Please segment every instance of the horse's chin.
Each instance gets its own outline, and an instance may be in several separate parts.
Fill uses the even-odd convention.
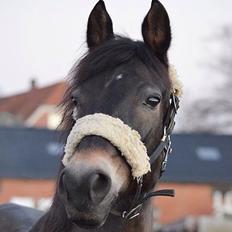
[[[71,220],[73,224],[74,224],[78,227],[85,229],[96,229],[102,227],[105,223],[109,215],[109,212],[110,210],[100,208],[92,209],[91,211],[87,210],[86,212],[80,211],[77,209],[73,209],[75,208],[69,209],[71,208],[67,207],[66,210],[69,220]]]
[[[78,227],[85,229],[97,229],[101,227],[105,224],[106,220],[107,220],[108,214],[103,218],[97,216],[93,216],[79,217],[78,216],[72,219],[71,219],[74,224]]]
[[[107,217],[106,217],[102,220],[100,220],[78,219],[73,220],[73,222],[77,227],[85,229],[97,229],[101,227],[105,224]]]

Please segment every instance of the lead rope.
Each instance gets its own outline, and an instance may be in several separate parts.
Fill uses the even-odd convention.
[[[164,159],[161,165],[160,175],[161,177],[163,173],[166,169],[168,159],[168,155],[172,152],[171,145],[171,134],[173,130],[175,123],[174,119],[176,114],[179,107],[179,98],[173,94],[171,94],[170,99],[170,104],[166,117],[164,125],[165,125],[164,129],[163,138],[162,138],[160,143],[150,157],[150,161],[151,165],[155,162],[161,153],[164,152]],[[167,189],[159,190],[152,192],[145,193],[143,197],[141,197],[142,188],[143,184],[143,177],[139,177],[138,179],[137,177],[137,188],[135,196],[133,202],[132,206],[134,206],[128,211],[124,211],[121,216],[125,219],[132,219],[140,215],[144,202],[149,199],[153,197],[161,196],[174,197],[176,192],[172,189]]]

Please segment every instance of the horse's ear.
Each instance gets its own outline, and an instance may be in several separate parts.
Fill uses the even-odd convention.
[[[142,24],[142,32],[143,38],[145,43],[151,47],[156,54],[161,60],[162,61],[166,63],[167,61],[167,52],[171,42],[171,34],[170,23],[169,19],[168,14],[163,5],[157,0],[153,0],[152,3],[151,7]]]
[[[95,6],[90,14],[88,21],[87,32],[87,43],[89,48],[91,49],[100,45],[106,41],[113,38],[114,37],[112,20],[111,19],[106,9],[104,2],[100,0]]]

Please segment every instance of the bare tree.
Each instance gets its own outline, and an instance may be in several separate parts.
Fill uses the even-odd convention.
[[[221,81],[213,90],[212,94],[208,97],[204,97],[195,101],[188,105],[186,110],[184,122],[181,131],[188,132],[197,132],[220,133],[232,133],[232,25],[228,25],[223,28],[219,34],[215,36],[215,40],[211,42],[217,42],[217,48],[216,54],[212,56],[212,60],[205,66],[208,70],[208,74],[216,74]]]

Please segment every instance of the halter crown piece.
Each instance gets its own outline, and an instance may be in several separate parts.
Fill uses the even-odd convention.
[[[76,122],[67,138],[67,142],[65,146],[65,154],[62,161],[65,167],[71,162],[76,148],[83,138],[89,135],[95,135],[103,137],[112,143],[120,151],[122,156],[124,156],[131,169],[132,176],[137,180],[137,190],[135,195],[133,207],[122,213],[122,218],[130,219],[139,215],[142,208],[143,203],[148,199],[155,196],[174,196],[174,190],[163,190],[147,193],[141,196],[143,181],[143,176],[151,170],[151,165],[155,162],[163,151],[165,156],[161,166],[161,173],[165,170],[169,153],[171,152],[171,141],[170,137],[175,123],[175,116],[179,107],[179,98],[182,94],[182,85],[179,80],[174,66],[170,65],[169,70],[169,75],[172,85],[169,108],[164,123],[164,134],[159,145],[149,157],[145,146],[141,140],[141,136],[138,132],[127,125],[121,120],[105,114],[99,113],[85,116],[79,119],[75,118]]]

